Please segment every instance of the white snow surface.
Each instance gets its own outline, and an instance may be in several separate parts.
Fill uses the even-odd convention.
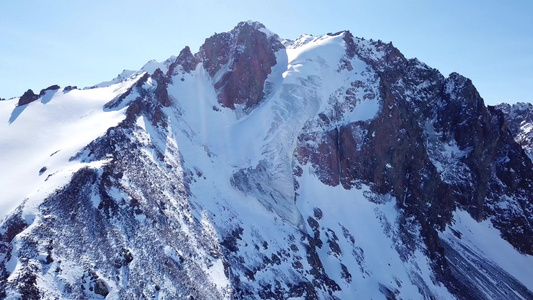
[[[270,247],[260,252],[268,257],[287,246],[289,236],[300,236],[302,231],[312,235],[312,229],[301,216],[313,216],[315,208],[321,209],[320,230],[323,245],[318,254],[326,272],[342,289],[333,294],[341,299],[384,299],[381,286],[398,291],[403,299],[417,299],[423,297],[416,283],[422,281],[427,288],[441,299],[454,299],[445,287],[436,281],[422,245],[404,259],[396,221],[400,214],[391,195],[381,196],[379,201],[371,202],[369,186],[345,190],[342,186],[332,187],[322,184],[310,165],[305,165],[302,176],[298,179],[300,188],[295,192],[293,182],[293,155],[297,138],[307,121],[328,108],[333,95],[343,94],[355,80],[372,81],[366,63],[354,57],[350,62],[354,69],[350,71],[339,68],[345,56],[343,33],[335,35],[316,36],[304,35],[276,54],[277,62],[267,80],[266,99],[249,114],[221,107],[218,102],[213,80],[200,64],[192,72],[175,76],[167,89],[173,105],[163,109],[168,125],[168,136],[162,137],[157,128],[142,115],[136,120],[136,133],[165,154],[165,160],[178,160],[169,149],[177,149],[184,159],[184,168],[195,170],[197,175],[190,185],[194,213],[201,222],[204,236],[221,238],[237,226],[245,229],[237,246],[249,264],[264,265],[253,246],[259,239],[269,243]],[[116,79],[85,90],[49,91],[36,102],[16,108],[17,99],[0,102],[0,219],[28,198],[23,216],[29,225],[37,213],[37,206],[49,194],[68,183],[73,173],[84,166],[100,168],[106,161],[88,164],[68,160],[85,146],[124,119],[125,106],[115,110],[105,110],[103,105],[127,91],[144,72],[152,73],[159,67],[166,73],[170,59],[162,63],[151,61],[140,71],[124,72]],[[502,239],[488,221],[477,223],[464,212],[457,211],[453,228],[464,233],[459,241],[449,229],[440,236],[452,243],[461,243],[487,256],[533,291],[528,267],[533,265],[532,257],[521,255]],[[372,120],[379,111],[381,98],[366,98],[356,93],[357,103],[341,117],[344,123]],[[229,298],[230,281],[225,274],[221,258],[213,259],[198,250],[207,274],[220,292]],[[242,281],[260,289],[259,282],[277,276],[290,281],[289,274],[297,276],[291,261],[284,261],[278,268],[281,274],[258,271],[253,282],[243,277]],[[441,173],[449,169],[446,163],[462,153],[455,144],[447,144],[433,161]],[[243,170],[247,170],[251,183],[266,183],[263,192],[247,190],[229,180]],[[180,250],[168,245],[163,248],[164,255],[180,264]],[[335,240],[331,231],[335,233],[341,253],[335,253],[328,244],[328,239]],[[369,44],[359,41],[359,45],[378,58],[380,53]],[[79,277],[80,269],[72,265],[65,276]],[[6,267],[15,274],[18,264],[15,255]],[[141,151],[156,161],[153,148],[145,147]],[[343,277],[343,264],[352,276],[350,281]],[[305,259],[301,259],[304,271],[312,268]],[[410,229],[415,235],[420,231],[416,225]],[[40,282],[44,286],[54,285]]]
[[[108,87],[112,85],[117,84],[137,76],[143,71],[125,70],[124,70],[114,78],[111,80],[102,82],[95,85],[94,86],[85,88],[86,89],[97,88],[101,88]]]
[[[147,72],[148,74],[152,74],[158,69],[159,69],[164,73],[166,74],[171,64],[175,61],[177,57],[176,56],[172,56],[166,60],[162,62],[158,62],[155,60],[151,60],[147,63],[141,68],[141,71]]]
[[[399,213],[392,196],[383,197],[381,205],[370,201],[364,192],[370,193],[366,185],[359,189],[345,190],[341,186],[330,187],[321,183],[310,166],[305,166],[298,191],[293,190],[292,155],[298,135],[307,121],[328,108],[329,100],[339,91],[344,91],[356,80],[366,80],[370,74],[365,63],[356,58],[350,60],[354,70],[349,72],[338,67],[344,55],[344,42],[341,34],[336,36],[327,35],[316,37],[306,35],[293,42],[286,42],[287,48],[276,53],[277,63],[267,81],[267,96],[263,103],[248,115],[220,107],[212,79],[200,65],[190,74],[186,74],[183,80],[174,80],[168,92],[175,97],[174,107],[167,109],[173,133],[168,142],[176,145],[185,159],[187,168],[201,171],[203,178],[192,184],[191,190],[197,202],[210,218],[209,223],[222,232],[221,224],[231,227],[226,220],[234,218],[245,229],[238,249],[251,261],[258,260],[252,247],[258,235],[275,248],[288,242],[283,239],[297,229],[311,233],[312,229],[303,221],[302,216],[312,216],[314,208],[321,208],[323,215],[320,224],[324,245],[318,252],[327,274],[343,289],[334,295],[342,299],[377,299],[384,298],[380,285],[399,292],[403,299],[421,298],[418,282],[442,299],[454,299],[447,289],[435,279],[423,246],[402,260],[402,247],[396,223]],[[381,99],[359,97],[356,105],[343,116],[345,123],[371,120],[379,112]],[[262,193],[251,191],[240,192],[227,180],[245,168],[253,183],[268,182]],[[438,163],[451,160],[464,154],[453,144],[445,145]],[[336,232],[341,254],[334,254],[327,245],[327,229]],[[521,257],[507,242],[496,236],[502,252]],[[228,285],[219,271],[211,272],[221,288]],[[528,274],[518,269],[510,273],[523,282]],[[345,265],[353,278],[350,282],[343,278],[341,264]],[[250,283],[256,287],[261,278],[273,275],[257,273]],[[483,250],[485,241],[472,239],[471,245]],[[288,275],[294,269],[289,263],[282,265]],[[525,266],[531,266],[530,257],[523,258]],[[415,226],[409,229],[416,233],[420,229]],[[265,250],[265,255],[271,255],[270,250]],[[444,171],[447,166],[442,166],[439,170]],[[312,267],[304,264],[304,269]],[[499,252],[493,252],[491,258]]]
[[[18,98],[0,102],[0,158],[0,219],[28,198],[37,197],[42,198],[68,182],[73,172],[84,166],[78,162],[68,160],[86,145],[98,137],[104,134],[108,128],[117,125],[124,117],[123,111],[104,111],[103,105],[124,92],[134,83],[134,78],[103,88],[98,88],[86,90],[73,90],[66,92],[62,90],[50,91],[34,102],[21,106],[17,106]]]
[[[466,211],[458,210],[454,214],[454,221],[452,225],[448,226],[446,231],[441,234],[441,237],[447,240],[452,244],[458,244],[492,262],[510,274],[518,280],[531,291],[533,288],[533,282],[531,274],[531,266],[533,266],[533,256],[529,255],[521,254],[513,248],[514,247],[502,238],[499,231],[495,228],[489,220],[478,222],[471,217]],[[453,233],[452,229],[461,234],[460,238]]]
[[[175,95],[180,109],[184,113],[180,117],[191,131],[189,135],[194,141],[218,156],[231,166],[230,174],[249,168],[263,171],[252,170],[250,182],[252,186],[261,182],[269,182],[267,190],[258,200],[266,206],[271,208],[284,218],[295,224],[300,222],[300,215],[294,205],[294,193],[291,158],[295,148],[297,136],[307,121],[321,111],[327,108],[329,98],[338,90],[346,90],[354,80],[364,77],[361,72],[367,65],[355,58],[352,64],[361,69],[359,73],[339,69],[340,63],[345,54],[343,35],[333,36],[327,35],[316,37],[305,36],[298,40],[290,47],[281,50],[276,54],[277,62],[267,80],[267,96],[263,103],[248,115],[237,113],[225,108],[220,108],[212,85],[218,76],[222,76],[221,70],[212,80],[200,65],[185,81],[177,80],[169,87],[169,94]],[[348,116],[347,121],[366,120],[373,118],[379,109],[379,99],[361,101]]]
[[[287,243],[285,236],[298,235],[297,230],[311,232],[311,228],[301,219],[301,215],[312,216],[314,207],[320,207],[324,215],[320,222],[323,232],[330,228],[337,234],[342,254],[333,254],[327,245],[327,238],[323,235],[324,246],[318,251],[327,274],[343,288],[334,295],[341,299],[370,298],[379,299],[384,297],[379,284],[385,285],[392,290],[398,289],[402,296],[415,299],[420,296],[418,288],[413,282],[423,280],[430,290],[443,299],[453,299],[444,286],[434,282],[428,261],[421,248],[403,262],[398,253],[399,243],[393,230],[398,214],[393,196],[385,197],[384,204],[371,203],[363,194],[370,191],[365,185],[361,190],[345,190],[341,186],[329,187],[320,182],[309,166],[299,181],[300,185],[297,197],[293,186],[292,159],[297,137],[306,122],[322,110],[327,109],[330,97],[340,90],[346,90],[355,79],[366,79],[363,70],[368,66],[356,58],[351,62],[357,69],[351,72],[339,69],[340,60],[344,57],[344,42],[341,35],[333,36],[326,35],[318,37],[304,36],[287,49],[277,52],[277,64],[266,81],[270,87],[265,102],[246,116],[219,106],[213,85],[213,81],[201,66],[182,80],[174,80],[168,92],[175,97],[174,107],[166,109],[171,119],[172,134],[167,143],[176,145],[186,161],[187,168],[201,171],[201,179],[192,184],[191,190],[197,202],[211,219],[210,223],[223,232],[222,225],[232,227],[226,220],[235,218],[245,230],[238,248],[251,262],[258,259],[252,246],[259,236],[275,249]],[[257,192],[241,193],[228,181],[238,170],[251,168],[249,175],[269,184],[266,195]],[[362,100],[344,116],[346,122],[365,121],[373,118],[379,110],[380,99]],[[227,281],[215,267],[211,273],[220,287],[227,286]],[[353,278],[349,283],[342,275],[341,263],[345,265]],[[263,277],[273,275],[258,273],[250,284],[257,287]],[[295,271],[289,262],[281,266],[289,274]],[[265,249],[265,256],[274,254]],[[143,127],[145,123],[139,119],[138,124]],[[253,169],[258,166],[265,168],[258,171]],[[304,269],[313,268],[307,264]]]
[[[170,65],[176,60],[177,56],[172,56],[163,62],[159,62],[153,59],[146,63],[141,69],[137,71],[131,70],[124,70],[114,78],[111,80],[102,82],[90,87],[85,89],[108,87],[112,85],[137,78],[145,72],[151,75],[159,68],[165,75],[169,69]]]
[[[401,240],[396,240],[397,236],[395,223],[398,216],[398,212],[395,206],[396,201],[394,197],[387,195],[382,197],[383,204],[375,204],[363,195],[370,190],[366,185],[359,189],[345,190],[342,186],[332,187],[322,184],[309,168],[303,175],[300,181],[301,186],[298,206],[304,215],[313,215],[313,210],[316,206],[322,210],[323,217],[320,222],[321,228],[330,229],[337,233],[337,241],[343,253],[338,257],[333,254],[325,241],[320,253],[321,258],[328,275],[338,274],[333,278],[343,289],[335,295],[342,299],[384,299],[384,295],[380,291],[379,284],[386,285],[390,290],[398,289],[402,298],[409,299],[415,299],[420,297],[418,287],[413,284],[416,274],[420,275],[431,291],[442,299],[453,299],[452,295],[447,291],[445,287],[433,281],[431,268],[427,257],[422,253],[423,249],[419,249],[406,261],[402,261],[398,252],[401,247]],[[352,281],[349,283],[341,277],[341,269],[340,263],[344,264],[352,275]],[[418,231],[417,226],[413,231]]]

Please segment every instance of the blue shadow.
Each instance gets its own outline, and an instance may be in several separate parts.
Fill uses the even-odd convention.
[[[26,108],[27,108],[28,104],[24,105],[15,107],[11,114],[11,115],[8,122],[10,124],[12,124]]]

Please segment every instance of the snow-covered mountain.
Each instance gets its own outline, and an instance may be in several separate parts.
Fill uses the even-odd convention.
[[[187,47],[163,63],[151,61],[139,71],[125,71],[116,78],[87,89],[51,87],[37,95],[29,91],[19,98],[0,101],[0,244],[0,298],[15,299],[507,299],[533,299],[533,163],[526,153],[531,149],[531,139],[521,137],[515,115],[506,107],[486,107],[470,80],[452,72],[447,78],[418,60],[405,58],[392,44],[357,38],[347,31],[317,36],[303,35],[296,40],[283,40],[257,22],[242,22],[230,31],[209,37],[196,55]]]
[[[495,108],[502,111],[508,124],[507,125],[513,136],[516,142],[520,144],[529,157],[529,158],[533,160],[533,105],[530,103],[517,103],[512,105],[503,103],[496,106]]]

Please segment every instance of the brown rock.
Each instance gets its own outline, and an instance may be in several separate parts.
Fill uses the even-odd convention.
[[[18,104],[18,106],[20,106],[28,104],[38,99],[40,97],[34,93],[31,89],[28,89],[20,98]]]
[[[170,81],[168,77],[166,77],[162,71],[159,68],[154,71],[152,78],[157,82],[157,86],[154,93],[156,98],[159,103],[166,107],[170,106],[171,104],[167,89],[169,81]]]
[[[182,49],[175,61],[169,66],[169,71],[168,69],[167,76],[177,75],[176,74],[178,65],[179,66],[181,66],[184,72],[188,73],[195,69],[197,64],[199,63],[199,61],[191,52],[190,48],[187,46],[183,49]]]
[[[43,96],[46,92],[47,91],[52,90],[56,90],[60,89],[60,86],[58,85],[53,85],[46,88],[47,89],[42,89],[39,94],[39,96]]]
[[[235,105],[240,104],[244,105],[245,111],[249,111],[258,105],[264,97],[263,89],[266,78],[271,72],[271,68],[276,64],[275,53],[284,47],[277,38],[268,36],[259,30],[265,26],[259,24],[242,22],[229,33],[217,34],[206,40],[200,51],[200,56],[203,60],[205,68],[212,77],[227,64],[231,64],[227,72],[216,82],[215,87],[219,92],[218,101],[224,106],[235,110]]]

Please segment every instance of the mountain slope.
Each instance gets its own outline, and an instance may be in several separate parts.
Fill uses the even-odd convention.
[[[502,111],[507,122],[507,126],[513,135],[516,142],[521,145],[528,156],[533,160],[533,105],[530,103],[518,103],[511,105],[504,103],[494,106],[498,110]]]
[[[163,63],[149,62],[140,72],[127,72],[115,79],[84,90],[53,89],[0,103],[2,143],[1,175],[3,220],[0,231],[0,295],[9,298],[123,299],[127,298],[188,299],[339,299],[368,298],[405,299],[533,299],[533,285],[528,272],[533,266],[532,162],[515,139],[503,112],[485,105],[471,81],[455,73],[447,77],[415,59],[408,60],[391,44],[355,38],[347,31],[315,37],[306,34],[294,41],[283,40],[256,22],[242,22],[231,31],[209,37],[196,55],[187,48]]]

